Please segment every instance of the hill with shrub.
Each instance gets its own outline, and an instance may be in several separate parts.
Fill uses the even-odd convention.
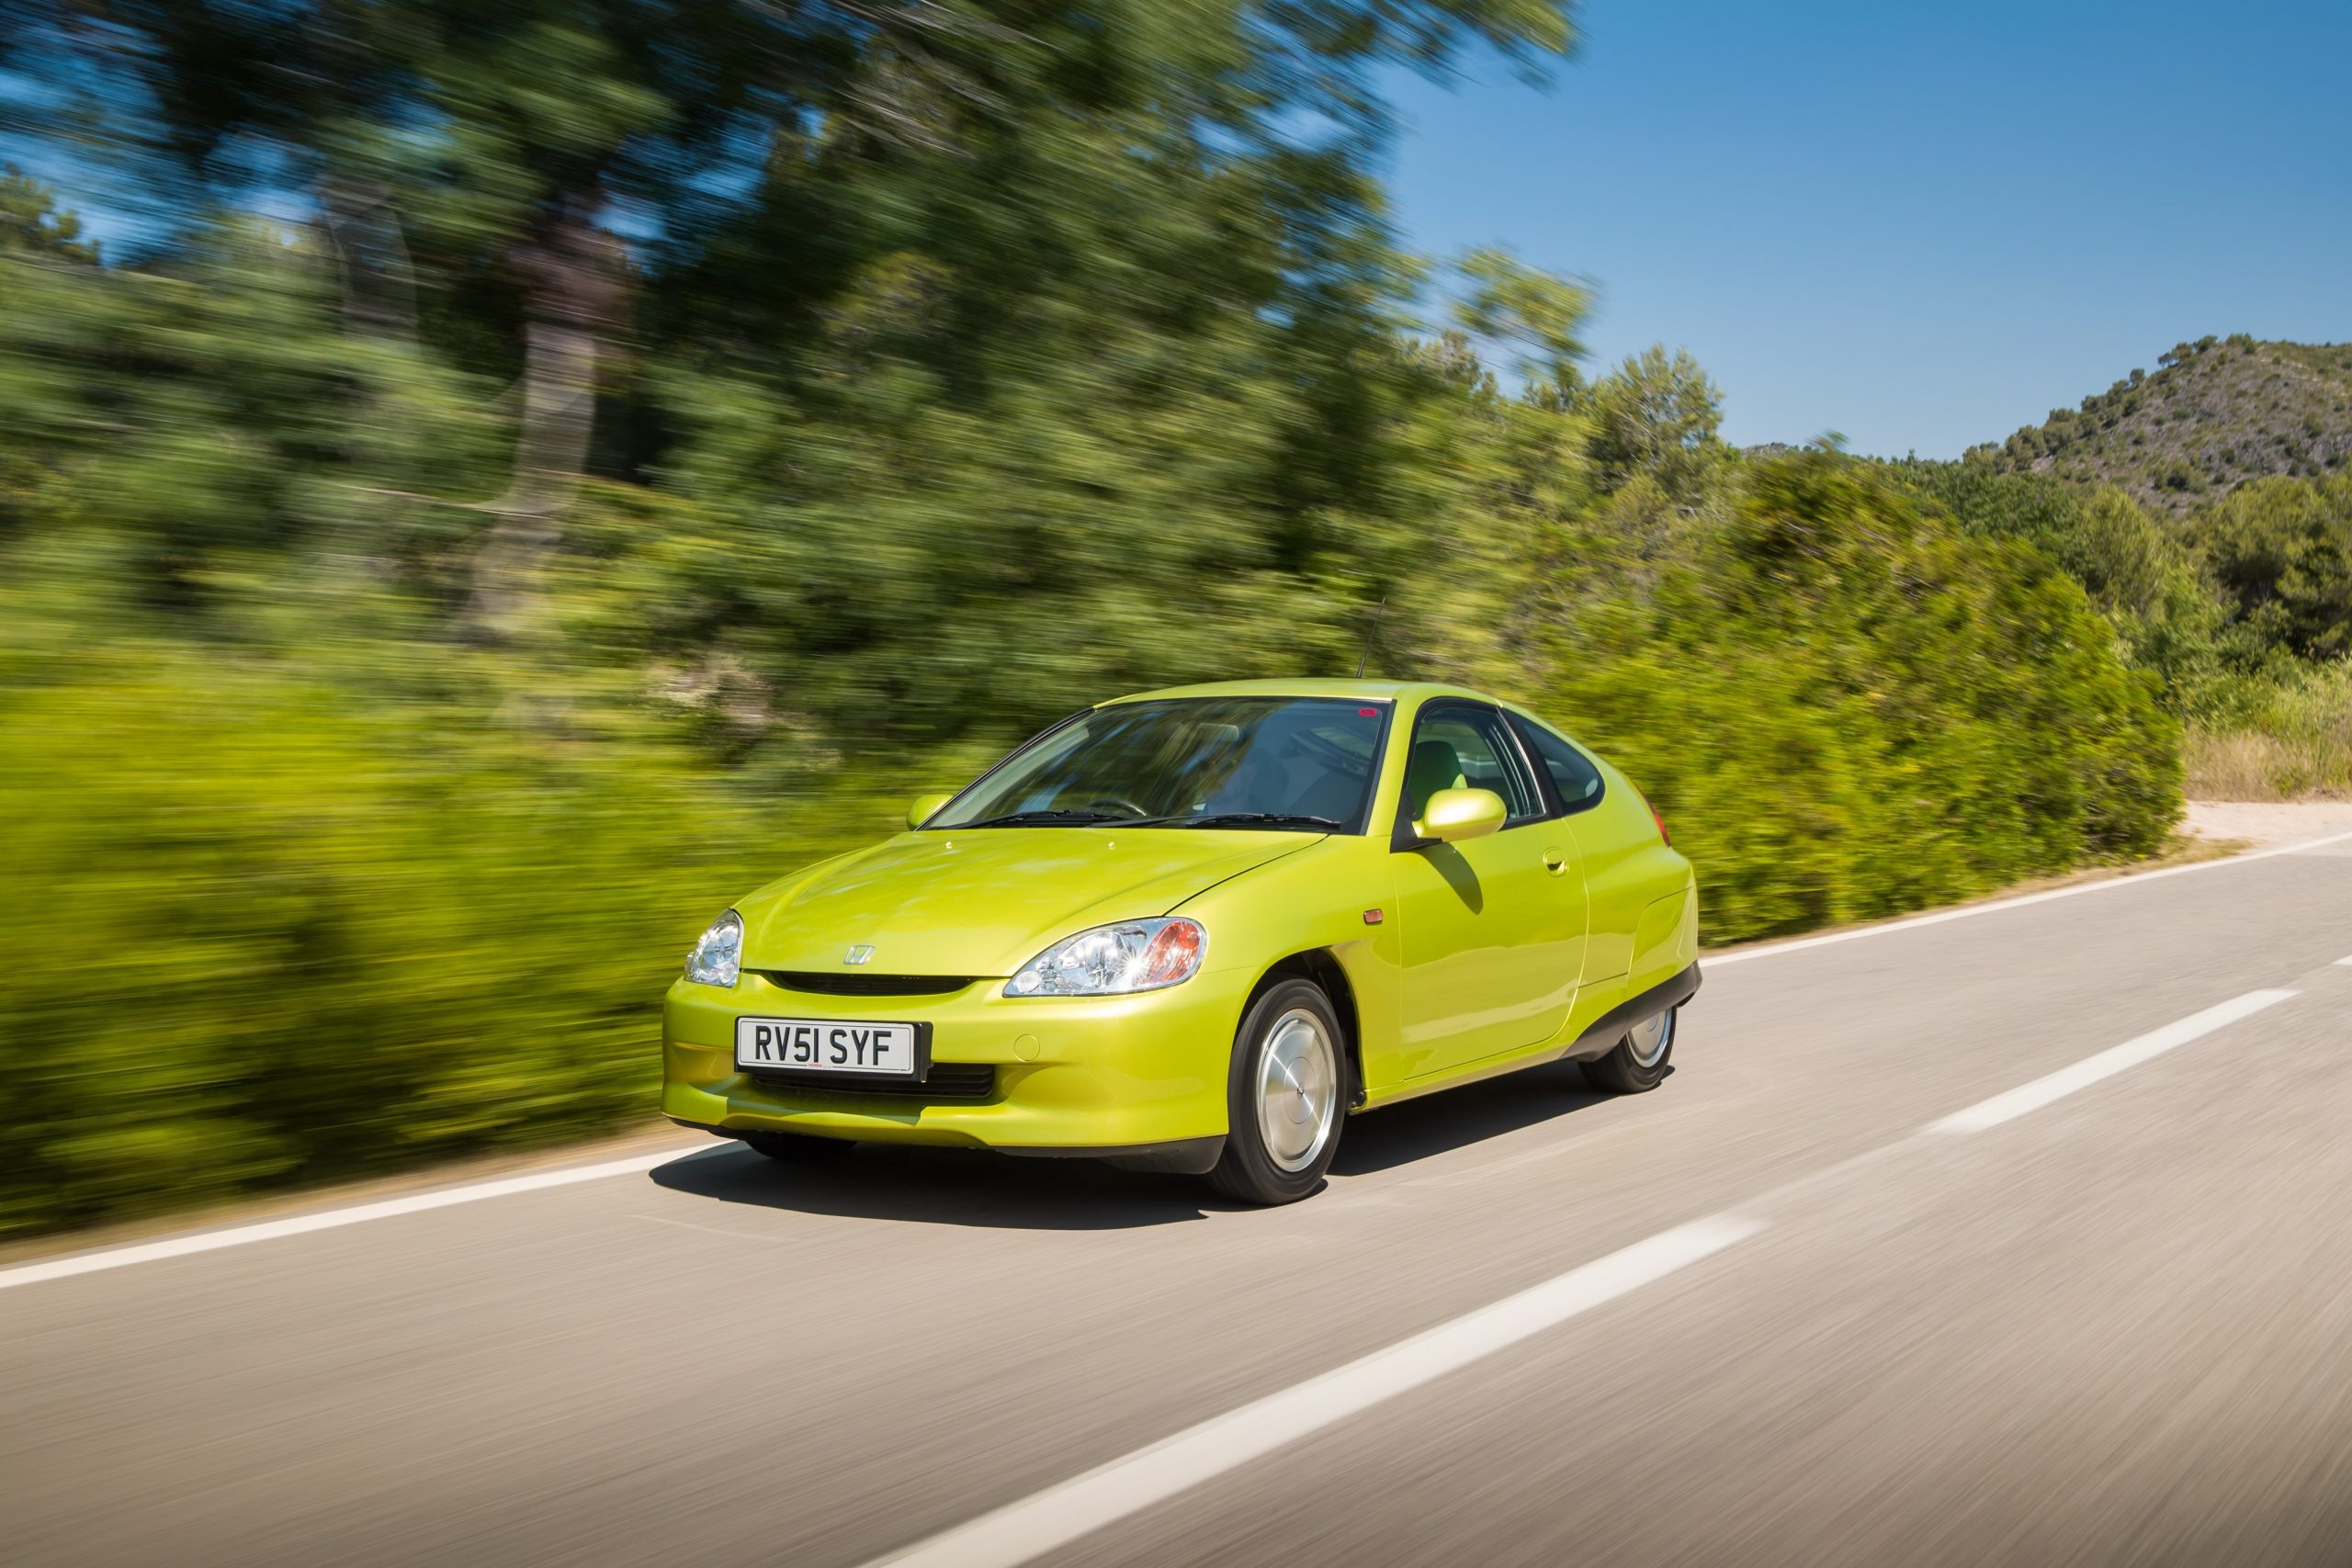
[[[2154,374],[2136,368],[2104,392],[2086,397],[2076,409],[2054,409],[2042,425],[2021,428],[2003,442],[1973,448],[1967,456],[1999,471],[2035,473],[2085,484],[2114,486],[2152,510],[2176,516],[2220,500],[2240,486],[2268,477],[2316,478],[2344,472],[2352,459],[2352,345],[2265,342],[2236,334],[2181,343],[2159,356]]]

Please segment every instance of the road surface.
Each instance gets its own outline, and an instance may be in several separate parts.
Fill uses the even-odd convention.
[[[588,1564],[1206,1563],[2346,1563],[2352,1542],[2352,837],[1713,962],[1658,1092],[1600,1100],[1564,1065],[1351,1122],[1327,1191],[1288,1210],[1229,1210],[1182,1181],[1075,1164],[866,1149],[832,1167],[782,1168],[719,1142],[509,1182],[0,1270],[0,1563]]]

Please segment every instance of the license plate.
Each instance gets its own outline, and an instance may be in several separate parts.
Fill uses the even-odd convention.
[[[910,1023],[767,1018],[739,1018],[736,1023],[736,1061],[740,1069],[787,1069],[802,1072],[895,1075],[913,1078],[918,1073],[917,1026]]]

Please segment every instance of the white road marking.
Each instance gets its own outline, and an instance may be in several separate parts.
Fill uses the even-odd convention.
[[[2346,966],[2352,967],[2352,956],[2347,956],[2335,961],[2338,966]]]
[[[2110,878],[1894,919],[1860,928],[1739,949],[1713,956],[1701,955],[1702,967],[1710,970],[1729,964],[2062,899],[2318,849],[2352,840],[2352,830],[2228,857]]]
[[[56,1258],[0,1270],[0,1289],[85,1274],[501,1197],[649,1170],[699,1151],[674,1149],[432,1191],[349,1207]]]
[[[1510,1297],[1206,1422],[876,1562],[931,1568],[994,1568],[1023,1562],[1298,1439],[1583,1314],[1747,1239],[1764,1228],[1760,1221],[1727,1214],[1697,1221],[1657,1235]]]
[[[2283,988],[2252,991],[2073,1064],[2067,1067],[1953,1113],[1928,1125],[1928,1133],[1957,1134],[1979,1132],[2023,1115],[2298,995]]]
[[[1803,1176],[1741,1205],[1748,1213],[1723,1213],[1659,1234],[1515,1295],[1156,1443],[868,1564],[866,1568],[1012,1568],[1678,1270],[1761,1232],[1766,1222],[1750,1216],[1780,1196],[1917,1146],[1921,1135],[1969,1134],[2004,1123],[2292,998],[2294,990],[2265,989],[2246,993],[1937,1121],[1911,1135]]]

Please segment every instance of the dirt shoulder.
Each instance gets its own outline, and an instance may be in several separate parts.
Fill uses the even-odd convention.
[[[2189,802],[2182,831],[2188,837],[2216,842],[2234,841],[2256,848],[2352,828],[2352,799],[2336,798],[2280,802]]]

